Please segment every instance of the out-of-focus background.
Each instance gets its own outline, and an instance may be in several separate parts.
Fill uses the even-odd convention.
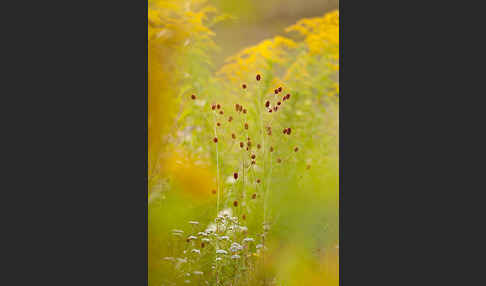
[[[236,0],[232,1],[224,0],[211,0],[211,2],[223,12],[227,13],[235,17],[233,20],[224,21],[215,26],[213,30],[216,34],[215,39],[216,44],[221,47],[221,51],[216,55],[214,59],[217,66],[221,65],[225,58],[248,46],[254,45],[263,40],[279,35],[289,36],[284,31],[285,28],[295,23],[300,19],[305,18],[322,16],[325,13],[333,10],[338,9],[338,0]]]
[[[337,1],[295,0],[278,1],[190,0],[148,0],[148,185],[148,244],[149,286],[176,285],[248,286],[273,285],[338,285],[339,219],[339,146],[338,142],[339,108],[339,17]]]

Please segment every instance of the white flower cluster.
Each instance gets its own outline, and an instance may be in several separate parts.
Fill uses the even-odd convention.
[[[235,242],[234,241],[231,245],[230,250],[232,252],[236,252],[241,250],[244,248],[241,245]]]

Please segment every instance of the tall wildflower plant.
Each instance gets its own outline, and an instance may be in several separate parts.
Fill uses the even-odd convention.
[[[167,24],[151,35],[158,37],[182,31],[180,40],[164,40],[163,45],[175,44],[177,48],[161,50],[179,55],[171,59],[178,68],[162,68],[172,83],[164,83],[165,91],[156,95],[161,96],[174,95],[169,131],[154,135],[150,142],[161,140],[161,151],[154,156],[159,176],[154,182],[164,186],[149,208],[149,285],[298,285],[299,281],[314,285],[337,285],[338,217],[338,93],[337,76],[338,64],[337,11],[317,18],[305,19],[288,28],[289,37],[275,37],[248,48],[227,59],[213,77],[209,54],[216,49],[209,26],[225,16],[209,17],[213,10],[200,1],[153,1],[155,19],[163,19]],[[149,111],[149,125],[158,115]]]
[[[211,102],[203,112],[212,128],[207,130],[205,145],[210,146],[211,157],[216,166],[216,187],[211,191],[216,198],[214,213],[215,220],[200,227],[199,221],[189,222],[194,225],[189,233],[175,229],[171,234],[177,239],[168,248],[175,249],[180,246],[178,255],[165,258],[181,273],[174,278],[181,283],[192,283],[191,276],[195,270],[206,281],[212,285],[219,285],[231,277],[234,285],[245,285],[259,281],[268,282],[271,277],[265,277],[268,271],[265,266],[266,237],[273,221],[268,202],[274,190],[273,183],[275,170],[291,169],[301,159],[299,151],[303,148],[297,142],[290,139],[296,132],[289,122],[283,121],[281,115],[285,109],[291,108],[292,96],[281,86],[274,86],[271,93],[266,92],[269,80],[265,80],[265,74],[255,74],[252,81],[241,83],[233,96],[226,96],[224,100]],[[197,96],[191,94],[189,98],[194,104]],[[288,143],[296,142],[293,146]]]

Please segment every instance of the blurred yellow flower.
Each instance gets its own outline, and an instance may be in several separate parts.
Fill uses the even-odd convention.
[[[338,59],[339,51],[339,13],[337,10],[326,14],[322,17],[308,18],[300,20],[296,24],[291,26],[286,29],[286,32],[296,31],[305,37],[305,41],[308,45],[309,49],[312,54],[322,54],[327,53],[334,59]]]
[[[296,42],[284,37],[278,36],[269,40],[265,40],[254,46],[245,49],[233,56],[227,58],[224,65],[217,73],[217,75],[224,79],[229,79],[231,83],[238,83],[244,80],[249,76],[254,77],[258,71],[263,71],[269,68],[269,64],[285,64],[288,59],[288,52],[297,46]]]
[[[175,184],[179,186],[184,193],[195,199],[206,199],[211,196],[211,191],[216,188],[216,177],[209,164],[180,147],[169,150],[165,155],[165,156],[161,162],[161,171],[169,175],[173,179]]]

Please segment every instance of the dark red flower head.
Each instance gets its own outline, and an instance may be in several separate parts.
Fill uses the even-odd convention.
[[[269,108],[268,107],[270,106],[270,102],[267,100],[265,103],[265,107]]]
[[[261,75],[259,74],[256,75],[256,80],[259,81],[261,80]]]
[[[218,138],[216,137],[213,138],[214,143],[217,143],[218,142]]]
[[[245,89],[247,88],[247,85],[246,84],[242,84],[242,88]]]
[[[233,175],[235,180],[238,179],[238,174],[236,171]]]
[[[191,96],[192,101],[193,100],[197,99],[196,98],[196,97],[193,93]]]
[[[220,103],[219,105],[218,103],[216,107],[218,108],[216,109],[218,109],[222,108],[221,107]]]
[[[282,87],[279,87],[278,90],[278,92],[282,92]]]
[[[238,201],[235,200],[233,203],[234,207],[237,207],[238,205]]]

